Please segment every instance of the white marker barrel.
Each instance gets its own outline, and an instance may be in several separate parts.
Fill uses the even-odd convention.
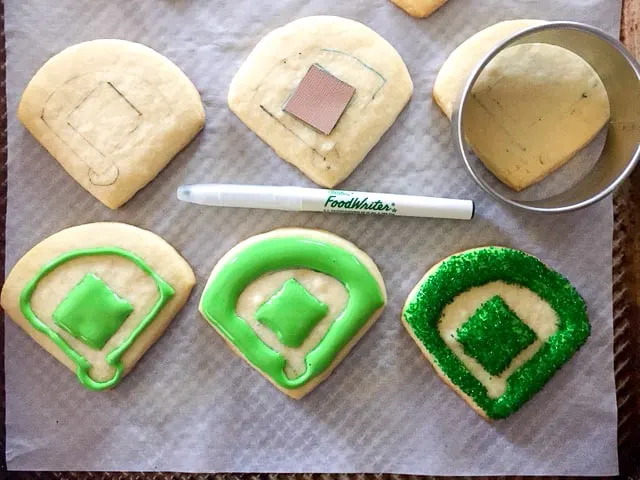
[[[333,212],[379,215],[442,218],[468,220],[472,218],[474,213],[473,201],[419,196],[318,189],[297,187],[289,187],[213,184],[181,186],[178,190],[178,199],[193,203],[223,207],[253,208],[298,211]]]

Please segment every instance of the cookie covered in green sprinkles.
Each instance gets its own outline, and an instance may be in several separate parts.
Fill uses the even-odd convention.
[[[491,246],[469,250],[450,256],[431,268],[409,295],[402,313],[403,324],[441,378],[477,412],[486,419],[505,418],[516,411],[540,390],[555,373],[587,341],[590,331],[585,302],[569,281],[534,257],[519,250]]]

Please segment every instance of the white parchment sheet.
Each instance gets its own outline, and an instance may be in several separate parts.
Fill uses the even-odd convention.
[[[431,88],[439,67],[453,48],[475,32],[497,21],[525,17],[589,22],[617,36],[620,7],[619,0],[452,0],[429,19],[413,19],[386,0],[328,2],[324,0],[5,0],[8,54],[9,176],[6,262],[9,268],[34,244],[64,227],[95,221],[123,221],[155,231],[176,247],[194,267],[198,281],[189,302],[164,335],[116,390],[99,393],[84,390],[73,375],[7,320],[6,324],[7,457],[9,469],[282,472],[388,472],[422,474],[616,475],[616,412],[612,347],[612,205],[609,199],[576,214],[545,216],[522,213],[494,202],[474,184],[451,146],[448,122],[431,100]],[[415,84],[415,94],[395,124],[343,185],[344,189],[470,198],[477,202],[477,217],[470,222],[222,209],[179,203],[174,196],[179,184],[210,182],[312,186],[310,180],[281,160],[228,110],[225,97],[233,75],[257,42],[270,31],[298,17],[327,13],[359,20],[383,35],[403,55]],[[587,301],[593,332],[586,345],[533,400],[508,420],[487,424],[439,380],[401,325],[399,311],[410,290],[432,264],[455,251],[488,244],[505,245],[527,250],[567,276]],[[248,236],[283,226],[320,227],[349,239],[369,253],[383,272],[390,300],[382,317],[328,380],[302,401],[289,400],[234,354],[196,310],[206,279],[219,257]],[[26,82],[48,58],[75,42],[108,37],[143,42],[175,61],[197,85],[206,107],[206,129],[155,180],[118,211],[110,211],[81,188],[20,125],[14,113]]]

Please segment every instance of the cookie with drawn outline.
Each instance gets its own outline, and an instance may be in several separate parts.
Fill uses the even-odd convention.
[[[491,172],[502,182],[518,192],[540,181],[570,160],[574,154],[591,142],[609,120],[610,108],[607,92],[601,79],[587,61],[571,51],[556,45],[541,43],[529,43],[510,47],[500,52],[486,67],[478,78],[465,108],[464,133],[474,152]],[[446,115],[451,118],[460,94],[474,68],[490,50],[519,31],[546,23],[539,20],[510,20],[493,25],[472,36],[453,51],[442,66],[434,83],[433,98]]]
[[[200,312],[218,332],[232,349],[284,393],[296,399],[301,398],[326,379],[378,318],[386,302],[386,293],[382,276],[371,258],[348,241],[324,231],[296,228],[283,228],[249,238],[230,250],[216,265],[204,290],[200,303]]]
[[[41,67],[26,87],[18,109],[18,118],[31,133],[77,182],[108,207],[117,209],[154,178],[193,138],[204,126],[205,114],[199,93],[183,72],[168,59],[146,46],[122,40],[95,40],[71,46],[53,57]]]
[[[11,270],[2,289],[0,302],[7,315],[47,351],[76,374],[81,384],[92,390],[102,390],[116,386],[148,349],[162,334],[172,319],[185,303],[195,282],[193,271],[185,260],[164,240],[151,232],[123,223],[94,223],[68,228],[47,238],[28,251]]]
[[[448,1],[446,0],[390,0],[396,5],[401,8],[413,17],[424,18],[429,16]]]
[[[228,95],[229,108],[283,159],[295,166],[316,183],[325,187],[333,187],[347,178],[391,126],[412,95],[413,85],[407,68],[399,54],[385,39],[361,23],[340,17],[317,16],[299,19],[271,32],[259,42],[233,78]],[[297,108],[290,108],[290,100]]]
[[[591,331],[584,301],[569,281],[534,257],[518,250],[500,247],[484,247],[466,251],[446,258],[430,269],[410,294],[403,309],[402,322],[438,375],[479,414],[487,419],[501,419],[516,411],[543,387],[586,341]]]

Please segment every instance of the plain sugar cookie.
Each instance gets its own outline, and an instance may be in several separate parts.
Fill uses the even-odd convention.
[[[491,26],[473,35],[457,47],[449,56],[441,67],[436,78],[432,92],[434,100],[450,120],[454,109],[464,86],[476,65],[498,44],[520,31],[546,23],[545,21],[525,19],[504,21]]]
[[[0,302],[7,315],[47,351],[76,374],[81,384],[92,390],[103,390],[117,385],[148,349],[162,334],[172,319],[185,303],[195,282],[194,272],[174,248],[157,235],[130,225],[118,223],[94,223],[69,228],[47,238],[27,252],[10,271],[2,290]]]
[[[77,182],[108,207],[117,209],[154,178],[193,138],[204,126],[205,114],[199,93],[183,72],[168,59],[146,46],[122,40],[95,40],[71,46],[53,57],[41,67],[26,87],[18,108],[18,118],[31,133]]]
[[[593,139],[608,121],[610,113],[607,92],[599,76],[587,62],[575,53],[555,45],[536,43],[511,46],[499,53],[484,70],[476,82],[465,110],[464,133],[474,152],[495,176],[514,190],[519,191],[538,182],[564,164]],[[502,22],[473,36],[454,51],[444,64],[436,80],[433,92],[434,98],[450,118],[464,84],[475,66],[491,48],[521,29],[543,23],[529,20]]]
[[[301,398],[326,379],[380,315],[386,302],[386,292],[381,274],[368,255],[349,242],[337,236],[323,231],[295,228],[285,228],[252,237],[235,246],[216,265],[208,281],[200,302],[200,312],[226,341],[233,351],[242,357],[281,391],[293,398]]]
[[[412,95],[413,85],[407,69],[400,55],[386,40],[369,28],[358,22],[338,17],[316,16],[297,20],[270,33],[259,42],[234,77],[228,93],[228,103],[231,110],[284,160],[294,165],[318,185],[331,188],[347,178],[393,123]],[[287,108],[288,101],[294,99],[296,109]],[[323,132],[323,125],[331,126],[330,133]],[[301,85],[305,93],[301,96],[298,89]],[[297,104],[300,97],[304,105]]]
[[[527,402],[586,341],[590,333],[585,303],[573,286],[560,274],[550,269],[537,259],[521,251],[500,247],[485,247],[467,251],[448,257],[430,269],[410,294],[403,309],[402,323],[440,377],[479,414],[487,419],[500,419],[508,416]]]
[[[394,4],[398,6],[414,17],[422,18],[427,17],[433,13],[439,8],[447,2],[447,0],[391,0]]]

